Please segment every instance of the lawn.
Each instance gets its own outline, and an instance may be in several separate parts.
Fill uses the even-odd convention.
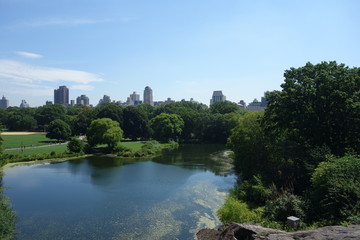
[[[4,149],[13,148],[18,148],[22,146],[32,146],[30,145],[37,146],[46,145],[55,142],[55,140],[52,140],[46,137],[46,133],[35,133],[37,134],[23,135],[2,135],[3,141],[3,147]]]
[[[63,152],[67,151],[67,145],[56,145],[47,147],[31,148],[25,148],[24,151],[18,150],[8,150],[4,151],[4,153],[9,154],[26,155],[30,155],[46,153],[50,153],[53,151],[56,153],[65,153]]]
[[[128,148],[133,151],[137,151],[141,149],[141,148],[145,142],[137,141],[135,142],[121,142],[121,145],[127,148]]]

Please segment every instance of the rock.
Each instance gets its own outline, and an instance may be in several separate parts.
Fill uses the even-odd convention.
[[[347,227],[339,226],[330,226],[312,230],[301,231],[295,232],[286,232],[278,230],[268,228],[264,228],[260,226],[249,224],[245,224],[232,223],[221,226],[218,230],[210,229],[203,229],[198,232],[197,235],[198,240],[339,240],[343,239],[352,240],[360,240],[360,225],[352,225]]]

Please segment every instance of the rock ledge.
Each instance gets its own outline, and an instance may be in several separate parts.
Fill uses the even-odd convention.
[[[313,230],[299,231],[295,232],[286,232],[279,230],[272,229],[250,224],[229,223],[229,224],[224,225],[217,230],[213,229],[203,229],[198,232],[197,235],[198,240],[338,240],[342,239],[353,240],[360,240],[360,225],[352,225],[347,227],[339,226],[330,226],[317,229]]]

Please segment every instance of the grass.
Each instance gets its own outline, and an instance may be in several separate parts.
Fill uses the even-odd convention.
[[[46,133],[35,133],[37,134],[23,135],[2,135],[3,141],[3,147],[4,149],[13,148],[18,148],[22,146],[32,146],[30,145],[37,146],[46,145],[57,141],[53,140],[52,140],[46,137]]]
[[[144,144],[146,142],[137,141],[135,142],[121,142],[121,145],[133,151],[137,151],[141,150],[141,148]]]
[[[26,149],[22,152],[21,150],[10,150],[4,151],[4,153],[9,154],[15,154],[23,156],[30,155],[46,153],[50,153],[53,151],[56,153],[64,153],[67,149],[67,145],[54,145],[54,146],[35,148],[24,148]]]

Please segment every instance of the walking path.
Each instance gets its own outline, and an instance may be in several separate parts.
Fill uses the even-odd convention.
[[[4,151],[11,150],[18,150],[25,149],[38,148],[49,147],[59,145],[64,145],[68,144],[68,142],[64,142],[62,143],[58,143],[45,145],[35,146],[29,146],[16,148],[12,148],[4,149]]]

